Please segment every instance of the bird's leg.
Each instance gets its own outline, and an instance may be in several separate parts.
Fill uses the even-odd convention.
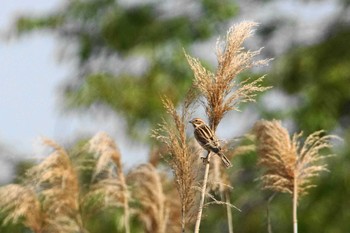
[[[208,151],[207,150],[207,155],[206,156],[202,156],[200,157],[203,163],[204,164],[205,164],[209,163],[208,156],[210,152]]]

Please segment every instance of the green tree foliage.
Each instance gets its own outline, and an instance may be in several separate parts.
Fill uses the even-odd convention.
[[[321,129],[334,130],[337,126],[343,129],[348,129],[350,125],[350,94],[349,90],[350,78],[350,49],[346,42],[350,40],[350,32],[349,28],[345,28],[337,32],[318,44],[293,50],[289,53],[281,61],[275,72],[276,75],[271,78],[285,91],[291,95],[299,96],[298,107],[293,114],[293,118],[298,124],[298,128],[309,132]]]
[[[40,17],[22,17],[17,20],[17,34],[21,34],[44,29],[50,30],[59,35],[65,43],[74,43],[72,57],[77,60],[76,72],[65,86],[64,91],[67,105],[70,109],[79,110],[87,109],[93,105],[97,105],[109,108],[126,118],[131,133],[135,136],[142,136],[142,132],[155,125],[161,118],[163,110],[160,100],[160,96],[166,95],[178,104],[185,92],[191,84],[191,74],[185,59],[182,48],[186,48],[196,42],[203,42],[217,32],[224,21],[231,18],[236,13],[236,6],[231,1],[225,0],[221,1],[207,0],[189,2],[183,1],[178,3],[174,1],[167,2],[155,1],[140,2],[132,4],[111,0],[65,1],[64,6],[46,16]],[[140,71],[135,71],[137,64],[136,59],[141,59]],[[176,7],[183,10],[176,12]]]

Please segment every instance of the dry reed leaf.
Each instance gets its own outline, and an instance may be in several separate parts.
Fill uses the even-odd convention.
[[[332,146],[329,140],[336,137],[332,135],[323,136],[324,131],[318,131],[308,136],[303,143],[301,141],[302,133],[296,134],[291,138],[290,137],[288,131],[282,127],[280,121],[263,121],[256,123],[255,128],[258,144],[259,164],[266,168],[265,174],[260,178],[263,182],[263,188],[270,189],[281,192],[293,193],[294,181],[296,181],[298,198],[299,197],[306,194],[308,189],[315,186],[311,183],[311,178],[319,176],[321,171],[327,171],[327,165],[323,160],[329,156],[322,156],[320,150],[333,147]]]

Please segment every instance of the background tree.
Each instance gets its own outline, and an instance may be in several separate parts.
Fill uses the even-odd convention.
[[[164,3],[156,1],[139,2],[134,4],[109,0],[94,0],[82,1],[68,1],[60,8],[46,16],[38,17],[20,17],[15,24],[19,35],[41,29],[47,29],[58,35],[64,43],[69,44],[66,54],[76,62],[76,71],[62,89],[67,107],[74,110],[85,110],[95,105],[113,110],[127,120],[130,134],[137,136],[144,136],[146,132],[158,122],[164,112],[160,99],[165,93],[178,104],[185,92],[191,84],[191,74],[183,54],[182,48],[186,48],[196,42],[204,42],[220,29],[225,21],[233,16],[236,11],[236,5],[226,0],[218,2],[211,0],[196,1],[189,3],[185,1],[172,1]]]

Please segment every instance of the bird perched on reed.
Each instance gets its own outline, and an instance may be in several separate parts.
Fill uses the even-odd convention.
[[[221,148],[219,142],[214,133],[209,127],[202,119],[198,118],[195,118],[190,121],[194,128],[194,135],[199,144],[206,150],[209,152],[213,152],[218,155],[221,159],[224,165],[228,168],[232,166],[231,162],[228,159],[221,151]]]

